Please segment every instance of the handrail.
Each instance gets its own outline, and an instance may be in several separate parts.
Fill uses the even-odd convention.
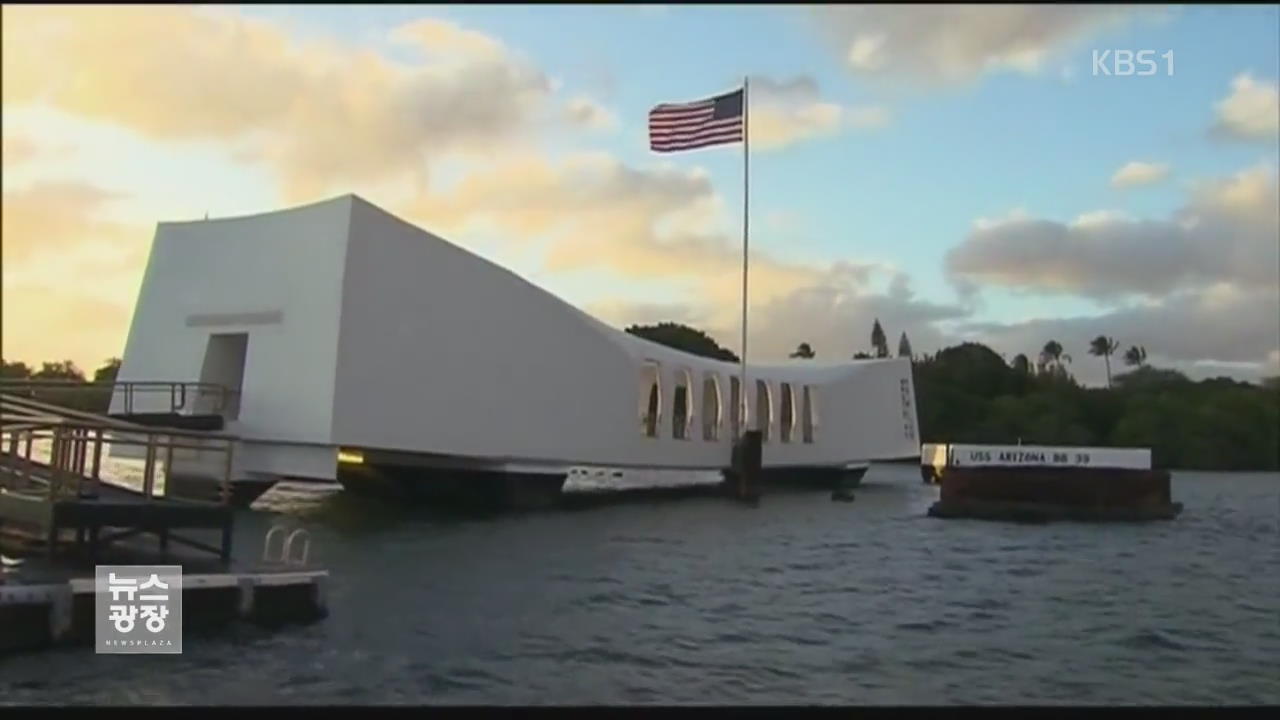
[[[310,539],[310,534],[305,528],[297,528],[290,533],[286,539],[282,551],[282,559],[285,564],[291,564],[301,566],[305,566],[309,557]],[[300,536],[302,537],[303,543],[301,557],[295,564],[293,559],[292,548],[294,540]]]
[[[153,434],[158,432],[156,427],[138,424],[103,415],[71,409],[16,396],[0,393],[0,420],[1,425],[7,416],[12,417],[16,416],[19,421],[30,421],[29,417],[22,415],[34,410],[58,417],[60,423],[70,426],[103,427],[129,433]],[[213,439],[239,440],[238,437],[224,433],[165,428],[160,434],[177,436]]]
[[[287,531],[287,527],[282,524],[275,524],[269,529],[264,538],[263,545],[262,560],[263,564],[276,564],[302,567],[306,565],[309,558],[310,540],[310,534],[305,528],[295,528],[291,531]],[[278,557],[273,557],[271,552],[273,539],[278,533],[283,536]],[[302,542],[301,557],[295,561],[292,550],[293,544],[299,538]]]
[[[25,433],[35,440],[51,440],[55,438],[56,428],[51,429],[47,434],[41,434],[39,430],[25,429],[13,430],[9,428],[0,429],[0,435],[5,435]],[[164,443],[165,448],[170,448],[176,450],[189,450],[198,451],[215,449],[209,445],[195,444],[179,444],[171,441]],[[117,435],[107,439],[106,442],[113,445],[128,446],[148,446],[148,440],[135,440],[121,439]],[[60,426],[58,427],[86,430],[98,429],[88,426]],[[152,433],[157,436],[164,436],[168,433]]]
[[[64,495],[81,496],[86,481],[95,484],[100,481],[102,452],[105,445],[144,446],[146,459],[143,471],[143,495],[149,499],[155,498],[156,466],[163,452],[163,470],[167,497],[179,499],[168,494],[174,450],[189,450],[226,454],[219,489],[219,503],[225,505],[230,502],[230,485],[236,436],[221,434],[154,428],[49,405],[35,401],[2,395],[0,405],[5,412],[0,415],[0,466],[5,472],[5,485],[23,482],[24,475],[28,484],[46,484],[46,501],[51,502]],[[52,440],[47,464],[31,458],[34,442]],[[203,443],[190,442],[190,438],[199,438]]]
[[[262,560],[263,563],[273,562],[270,557],[271,541],[274,536],[279,532],[283,537],[286,532],[286,528],[282,525],[277,524],[271,527],[264,538]],[[284,554],[284,547],[288,537],[282,538],[281,549],[281,562],[283,562]]]
[[[133,413],[134,397],[136,392],[169,392],[169,412],[175,412],[186,408],[188,387],[194,389],[198,397],[213,394],[218,398],[213,411],[218,415],[226,410],[231,398],[241,393],[218,383],[194,381],[95,381],[28,379],[0,379],[0,390],[28,390],[47,389],[82,392],[111,389],[114,401],[117,388],[123,389],[123,400],[126,413]]]

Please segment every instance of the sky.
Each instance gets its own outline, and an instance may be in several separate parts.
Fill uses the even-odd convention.
[[[740,347],[743,145],[661,155],[648,151],[646,113],[654,104],[701,99],[749,83],[751,358],[777,361],[805,341],[825,360],[870,350],[870,327],[879,318],[894,348],[905,331],[916,354],[971,340],[1033,359],[1050,338],[1063,344],[1082,383],[1104,383],[1103,363],[1086,352],[1099,333],[1147,349],[1149,362],[1200,377],[1226,375],[1248,380],[1280,373],[1280,99],[1280,12],[1276,6],[748,6],[744,5],[245,6],[3,7],[3,357],[30,363],[68,358],[89,371],[122,352],[155,227],[159,222],[260,213],[352,193],[502,265],[615,326],[669,320],[697,325],[732,350]],[[1101,74],[1093,58],[1103,51],[1150,51],[1154,75],[1121,75],[1111,54]]]

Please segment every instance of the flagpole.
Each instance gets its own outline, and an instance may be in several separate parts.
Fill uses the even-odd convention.
[[[748,238],[749,218],[749,76],[743,76],[743,159],[744,163],[743,224],[743,265],[742,288],[742,339],[741,378],[740,383],[739,432],[742,436],[746,431],[747,384],[746,379],[747,355],[748,343],[747,339],[748,257],[749,242]]]

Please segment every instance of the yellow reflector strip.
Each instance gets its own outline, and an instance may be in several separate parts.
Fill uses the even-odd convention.
[[[341,450],[338,453],[338,463],[362,464],[364,460],[363,456],[359,451]]]

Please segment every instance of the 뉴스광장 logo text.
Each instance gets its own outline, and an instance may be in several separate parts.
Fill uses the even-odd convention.
[[[182,567],[174,565],[145,565],[107,566],[96,566],[95,579],[95,649],[97,653],[136,654],[141,653],[182,654]]]

